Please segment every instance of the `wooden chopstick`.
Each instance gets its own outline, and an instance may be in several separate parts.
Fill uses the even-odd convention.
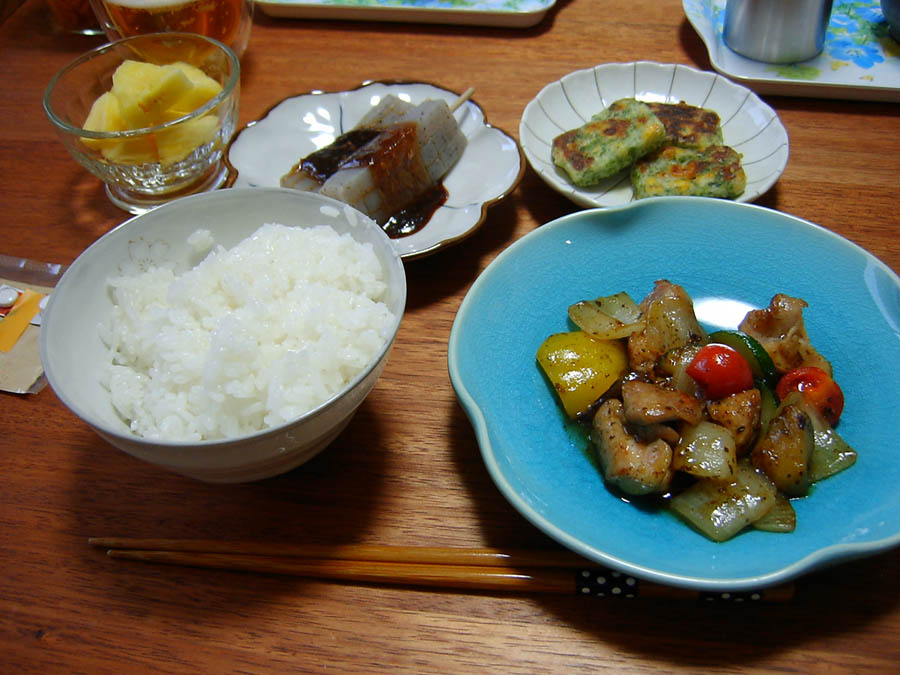
[[[512,568],[489,566],[403,563],[264,556],[246,554],[167,551],[148,551],[111,549],[108,553],[110,557],[166,564],[291,575],[334,580],[475,590],[516,590],[557,593],[573,590],[572,576],[570,572],[546,568],[533,568],[530,572]]]
[[[88,539],[92,546],[110,549],[181,551],[187,552],[252,554],[258,556],[279,556],[286,557],[426,564],[495,566],[520,566],[540,568],[590,566],[589,562],[581,556],[565,551],[504,550],[493,548],[428,547],[422,546],[392,546],[363,544],[335,545],[295,544],[197,539],[155,539],[112,537],[99,537]]]
[[[289,575],[340,581],[485,591],[498,590],[538,593],[573,594],[612,597],[674,598],[733,602],[784,602],[793,597],[793,585],[789,584],[751,592],[729,593],[704,592],[652,583],[624,574],[600,568],[573,553],[540,551],[505,551],[489,548],[459,548],[364,545],[342,545],[338,546],[273,544],[232,541],[120,538],[89,538],[91,546],[105,548],[111,558],[174,565]]]

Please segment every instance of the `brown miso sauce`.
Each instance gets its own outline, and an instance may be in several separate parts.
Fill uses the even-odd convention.
[[[438,183],[430,188],[414,202],[391,216],[382,226],[390,238],[398,238],[410,235],[418,231],[427,224],[438,208],[446,202],[448,194],[442,183]]]
[[[354,153],[380,134],[379,130],[363,128],[351,130],[339,136],[329,145],[306,156],[300,163],[300,170],[321,184],[337,171]]]

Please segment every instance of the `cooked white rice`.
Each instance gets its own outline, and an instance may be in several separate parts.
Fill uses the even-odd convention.
[[[145,437],[180,441],[229,438],[275,426],[305,413],[335,395],[379,354],[387,341],[394,317],[383,301],[387,291],[381,265],[371,247],[324,226],[303,229],[268,223],[230,251],[218,246],[199,265],[179,276],[163,266],[109,280],[114,306],[109,322],[100,328],[102,337],[110,349],[109,389],[114,407],[135,433]],[[210,234],[202,230],[188,241],[195,246],[207,243]]]

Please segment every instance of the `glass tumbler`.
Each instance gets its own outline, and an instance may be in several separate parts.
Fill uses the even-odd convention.
[[[111,41],[142,34],[162,32],[192,32],[217,40],[231,48],[240,59],[246,49],[251,30],[253,13],[253,0],[89,0],[101,27]]]
[[[833,0],[727,0],[723,35],[726,45],[738,54],[762,62],[780,64],[801,62],[814,58],[823,50],[826,33],[832,9]]]

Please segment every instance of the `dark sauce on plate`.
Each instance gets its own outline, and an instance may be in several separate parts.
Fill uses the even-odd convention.
[[[390,238],[398,238],[410,235],[420,230],[431,218],[438,208],[446,202],[448,194],[442,183],[438,183],[430,188],[414,202],[391,216],[382,226]]]

